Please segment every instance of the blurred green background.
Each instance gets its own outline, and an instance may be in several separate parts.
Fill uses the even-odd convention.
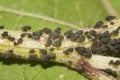
[[[73,26],[66,25],[59,23],[64,21],[64,23],[75,25],[79,27],[80,28],[86,27],[90,25],[94,25],[98,20],[103,20],[104,22],[104,19],[108,14],[105,8],[101,2],[101,0],[0,0],[0,25],[4,25],[5,27],[5,29],[15,30],[19,30],[21,26],[26,25],[30,25],[32,26],[32,30],[30,31],[33,31],[41,28],[48,27],[53,29],[59,26],[60,27],[62,27],[63,31],[65,31],[69,29],[74,29],[75,31],[75,27]],[[33,67],[32,67],[28,64],[24,64],[20,65],[18,64],[6,65],[2,63],[2,60],[0,63],[0,80],[88,80],[76,72],[65,67],[61,66],[56,66],[58,65],[45,69],[43,69],[39,64]],[[120,0],[108,0],[113,8],[117,14],[118,18],[120,16],[120,12],[119,7]],[[56,23],[55,21],[57,20],[61,22]],[[49,20],[49,19],[53,19],[54,21]],[[40,17],[44,17],[45,18],[40,18]],[[37,17],[33,17],[36,16],[37,14]],[[23,15],[25,14],[26,16]],[[47,21],[46,19],[47,17]]]

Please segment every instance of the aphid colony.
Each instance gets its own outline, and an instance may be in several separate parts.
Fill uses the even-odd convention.
[[[27,37],[31,39],[38,40],[39,40],[42,35],[44,34],[48,35],[47,42],[46,40],[45,47],[51,47],[52,50],[52,47],[54,51],[54,48],[58,47],[58,48],[62,45],[62,41],[63,39],[67,39],[73,42],[77,42],[78,44],[83,42],[87,39],[92,40],[92,42],[91,46],[87,48],[85,47],[78,47],[80,46],[73,48],[71,47],[65,50],[63,50],[64,55],[65,54],[68,54],[74,51],[74,50],[79,54],[86,57],[86,58],[90,58],[92,55],[93,54],[98,54],[106,56],[111,56],[120,57],[120,38],[116,39],[111,39],[111,36],[117,35],[119,34],[120,26],[116,29],[111,32],[107,31],[105,31],[102,33],[97,33],[96,30],[92,29],[92,30],[85,31],[81,30],[79,30],[75,32],[71,30],[69,30],[65,32],[63,33],[65,34],[61,34],[61,28],[59,27],[52,31],[51,29],[47,28],[45,28],[41,30],[36,31],[32,33],[26,32],[32,28],[29,26],[24,26],[20,28],[22,29],[20,30],[24,31],[20,34],[20,39],[19,37],[16,41],[15,38],[12,36],[10,36],[8,31],[5,31],[1,34],[3,38],[9,39],[8,40],[13,42],[14,46],[21,44],[24,40],[24,37]],[[95,25],[94,27],[95,29],[98,28],[107,28],[108,26],[101,21],[98,21]],[[113,16],[109,16],[107,17],[106,18],[107,21],[112,21],[110,20],[117,18]],[[45,49],[41,49],[40,52],[46,54],[47,54],[47,50]],[[28,52],[30,53],[34,53],[35,51],[36,50],[32,49]],[[0,29],[3,29],[4,27],[5,26],[0,26]],[[35,57],[34,54],[33,56]],[[31,55],[30,56],[31,58]]]
[[[74,60],[78,61],[77,60],[77,58],[82,57],[89,60],[94,54],[99,55],[116,57],[120,58],[120,25],[116,25],[114,19],[116,19],[116,17],[114,16],[109,16],[105,19],[110,22],[108,24],[104,24],[102,21],[98,21],[93,27],[93,28],[86,30],[79,30],[75,31],[69,30],[63,33],[61,32],[61,28],[59,27],[53,30],[48,28],[41,29],[33,32],[29,32],[29,31],[31,28],[31,26],[25,26],[21,27],[21,31],[22,31],[19,35],[15,36],[13,35],[8,31],[1,30],[1,37],[0,35],[1,40],[6,40],[7,43],[9,43],[11,44],[6,46],[10,49],[6,50],[2,50],[4,49],[0,48],[0,57],[3,58],[15,57],[24,58],[30,60],[38,60],[42,61],[46,63],[52,60],[53,60],[67,64],[70,64],[67,66],[73,66],[75,62]],[[115,60],[117,61],[109,60],[111,61],[107,64],[110,65],[120,66],[120,60]],[[78,68],[80,68],[85,69],[81,71],[83,72],[86,70],[85,65],[89,66],[87,64],[86,62],[84,66],[81,66],[84,64],[82,62],[80,63],[81,67]],[[103,70],[107,73],[110,73],[115,76],[116,78],[116,73],[117,72],[111,73],[111,69],[110,69]],[[21,54],[18,52],[21,52],[23,51],[27,54]],[[0,29],[4,29],[4,26],[0,26]],[[74,58],[74,54],[75,55],[78,57],[74,59],[71,58]],[[0,46],[2,46],[2,44],[0,41]],[[27,43],[30,41],[33,42],[31,43]],[[114,24],[115,26],[113,29]],[[25,46],[29,45],[28,47]],[[32,44],[34,43],[35,41],[35,44]],[[10,48],[9,46],[10,46],[12,47]],[[90,71],[86,72],[89,73],[89,72]],[[31,47],[30,44],[32,45]],[[36,46],[38,47],[33,47]]]

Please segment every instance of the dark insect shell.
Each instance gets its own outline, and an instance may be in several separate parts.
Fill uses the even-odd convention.
[[[28,34],[27,33],[23,33],[19,36],[24,37]]]
[[[80,43],[84,41],[85,41],[85,36],[83,35],[79,35],[81,36],[77,37],[77,42]]]
[[[102,26],[103,24],[103,22],[102,21],[98,21],[95,25],[94,28],[98,28]]]
[[[14,51],[12,50],[8,50],[8,53],[7,51],[8,56],[12,56]]]
[[[0,29],[4,29],[4,26],[2,25],[0,25]]]
[[[74,35],[74,34],[72,30],[69,30],[64,33],[64,35],[67,37],[65,38],[69,38]]]
[[[109,63],[109,65],[112,65],[114,63],[113,60],[110,60]]]
[[[2,34],[2,37],[6,38],[7,36],[8,38],[8,31],[4,31]]]
[[[109,73],[107,74],[114,76],[112,77],[117,77],[117,75],[116,71],[114,71],[110,69],[104,69],[106,70],[102,70],[107,73]]]
[[[11,41],[15,41],[15,38],[11,36],[8,36],[8,40]]]
[[[28,52],[31,53],[35,53],[35,51],[36,50],[32,49]]]
[[[110,33],[113,35],[115,35],[119,33],[120,32],[116,29],[117,30],[114,30]]]
[[[51,59],[55,59],[56,55],[53,53],[49,53],[49,54],[42,56],[40,56],[40,60],[44,62],[47,62],[51,60]]]
[[[105,19],[105,20],[110,21],[116,18],[116,16],[107,16]]]
[[[18,44],[21,44],[23,41],[22,37],[21,39],[20,37],[17,41]]]
[[[60,47],[62,43],[61,42],[60,40],[56,40],[55,42],[54,40],[53,46],[58,47]]]
[[[50,39],[49,38],[46,42],[45,46],[48,47],[52,45],[52,40]]]
[[[63,51],[64,54],[70,54],[68,53],[73,52],[73,48],[69,48]]]
[[[21,28],[22,31],[27,31],[31,29],[31,26],[24,26],[22,27]]]
[[[110,24],[112,25],[116,24],[115,23],[111,21]]]
[[[48,28],[44,28],[43,31],[44,33],[48,34],[52,32],[52,30]]]
[[[28,33],[27,36],[28,38],[32,38],[34,36],[30,33]]]
[[[40,52],[44,54],[47,54],[47,50],[45,49],[39,49]]]
[[[33,59],[37,58],[37,55],[35,54],[30,54],[29,57],[31,59]]]
[[[119,65],[120,64],[120,60],[116,60],[113,64],[115,65]]]

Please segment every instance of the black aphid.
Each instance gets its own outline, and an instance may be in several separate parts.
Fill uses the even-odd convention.
[[[84,56],[87,58],[91,58],[92,57],[92,53],[90,49],[86,49],[86,53],[84,53]]]
[[[59,38],[59,36],[60,34],[56,32],[51,32],[53,33],[50,33],[48,38],[54,40],[58,38]]]
[[[71,41],[75,41],[76,43],[77,39],[77,36],[74,35],[70,37],[70,39]]]
[[[71,38],[69,37],[73,36],[73,34],[74,34],[72,30],[69,30],[67,31],[63,34],[67,37],[65,38]]]
[[[116,45],[117,43],[117,39],[114,39],[110,41],[111,46],[112,45]]]
[[[111,21],[110,24],[112,25],[116,24],[115,23]]]
[[[8,40],[11,41],[15,41],[15,38],[11,36],[8,36]]]
[[[27,36],[28,38],[32,38],[34,36],[30,33],[28,33]]]
[[[39,49],[40,52],[44,54],[47,54],[47,50],[45,49]]]
[[[68,54],[71,52],[73,52],[73,48],[69,48],[65,50],[64,49],[63,53]]]
[[[45,46],[48,47],[52,45],[52,40],[48,39],[46,42]]]
[[[106,38],[102,38],[101,41],[104,43],[108,43],[110,41],[110,37],[104,37]]]
[[[31,59],[33,59],[37,57],[37,55],[35,54],[30,54],[29,57]]]
[[[59,34],[61,33],[61,29],[62,28],[58,27],[53,31]]]
[[[4,58],[3,57],[3,52],[0,52],[0,57]]]
[[[19,36],[24,37],[28,34],[27,33],[23,33]]]
[[[21,39],[20,37],[17,41],[18,44],[21,44],[23,41],[22,37]]]
[[[15,41],[13,45],[15,46],[20,45],[16,42]]]
[[[83,33],[85,34],[83,35],[88,35],[90,33],[87,31]]]
[[[107,25],[102,25],[102,28],[107,28],[109,26]]]
[[[102,37],[109,37],[110,35],[109,31],[104,31],[106,32],[102,33]]]
[[[12,56],[13,54],[13,50],[8,50],[7,54],[8,56]]]
[[[44,33],[48,34],[52,32],[52,30],[48,28],[44,28],[43,31]]]
[[[83,35],[79,35],[81,36],[77,37],[77,42],[80,43],[84,41],[85,41],[85,36]]]
[[[109,50],[111,51],[115,51],[114,45],[113,47],[111,44],[108,44],[106,45]]]
[[[92,44],[91,49],[92,53],[96,54],[97,50],[96,46],[93,46]]]
[[[110,21],[116,18],[116,16],[107,16],[105,19],[105,20]]]
[[[55,59],[56,55],[53,53],[48,54],[43,56],[40,56],[40,60],[44,62],[47,62],[52,59]]]
[[[118,26],[117,30],[120,30],[120,26]]]
[[[119,33],[120,32],[116,29],[112,31],[112,32],[110,33],[114,35]]]
[[[112,65],[114,63],[113,60],[110,60],[109,63],[109,65]]]
[[[98,21],[95,25],[94,28],[97,28],[102,27],[103,23],[102,21]]]
[[[36,50],[32,49],[28,52],[31,53],[35,53],[35,51]]]
[[[89,33],[90,35],[95,36],[96,36],[96,31],[94,30],[90,30]]]
[[[38,40],[41,38],[39,36],[35,35],[31,37],[33,38],[31,39]]]
[[[4,26],[0,25],[0,29],[4,29]]]
[[[86,53],[86,48],[82,47],[76,47],[75,49],[78,53],[79,54],[84,55],[82,54]]]
[[[119,65],[120,63],[119,59],[118,61],[117,59],[113,64],[115,65]]]
[[[79,30],[74,33],[76,37],[77,36],[82,35],[83,34],[83,30]]]
[[[109,73],[107,74],[114,76],[112,77],[117,77],[117,75],[116,71],[112,71],[111,69],[104,69],[106,70],[102,70],[107,73]]]
[[[40,39],[40,35],[41,37],[43,33],[43,30],[39,30],[32,33],[32,38],[36,40],[39,40]]]
[[[45,56],[49,59],[55,59],[56,56],[55,53],[49,53],[49,54]]]
[[[59,35],[59,40],[63,40],[64,38],[64,36],[63,35]]]
[[[61,42],[60,40],[56,40],[55,42],[54,40],[53,46],[58,47],[60,47],[62,43]]]
[[[4,31],[2,34],[2,37],[6,38],[7,36],[8,38],[8,31]]]
[[[54,51],[54,48],[53,47],[48,50],[50,51]]]
[[[120,38],[118,38],[117,41],[117,43],[120,43]]]
[[[21,28],[22,31],[27,31],[31,29],[31,26],[24,26],[22,27]]]

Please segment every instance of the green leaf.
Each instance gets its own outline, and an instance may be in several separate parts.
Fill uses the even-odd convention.
[[[92,25],[99,20],[103,20],[104,18],[107,14],[99,0],[75,0],[6,0],[0,0],[0,24],[5,26],[6,29],[15,30],[19,30],[21,26],[26,25],[31,25],[32,27],[32,31],[34,31],[41,28],[48,27],[53,29],[59,26],[62,27],[63,31],[65,31],[69,29],[74,29],[74,31],[77,27],[82,28],[80,27],[85,27],[91,25]],[[43,80],[86,80],[86,79],[75,71],[68,68],[64,66],[60,66],[58,65],[50,67],[46,69],[42,68],[40,64],[39,64],[35,66],[31,66],[28,64],[23,64],[21,65],[17,63],[11,65],[3,64],[3,61],[1,61],[0,64],[0,80]]]

